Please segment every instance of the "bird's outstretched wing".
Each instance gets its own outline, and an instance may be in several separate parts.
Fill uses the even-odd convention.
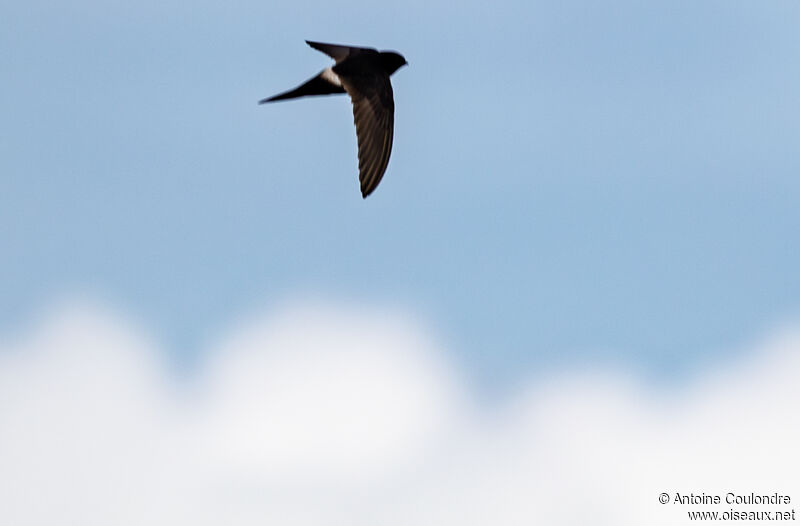
[[[330,57],[334,59],[337,63],[341,62],[347,58],[365,52],[377,52],[377,50],[373,48],[366,48],[333,44],[310,41],[306,40],[306,43],[313,48],[326,54]]]
[[[336,64],[330,70],[351,98],[358,143],[359,175],[361,191],[364,198],[374,191],[385,173],[392,149],[394,118],[394,107],[393,94],[389,76],[381,61],[380,55],[376,49],[306,41],[308,45],[326,54],[335,60]]]
[[[376,188],[385,173],[391,153],[393,140],[394,110],[393,92],[388,75],[384,73],[367,76],[349,77],[341,77],[343,86],[352,99],[354,118],[358,142],[359,176],[362,195],[365,198]]]
[[[259,104],[308,96],[319,95],[324,95],[338,93],[345,93],[344,89],[339,84],[333,83],[328,75],[329,70],[326,70],[296,88],[271,97],[260,100]]]

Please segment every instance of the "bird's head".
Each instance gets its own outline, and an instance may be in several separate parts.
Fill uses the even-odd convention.
[[[382,64],[387,73],[391,75],[392,74],[401,67],[408,64],[403,56],[395,52],[381,52],[380,55]]]

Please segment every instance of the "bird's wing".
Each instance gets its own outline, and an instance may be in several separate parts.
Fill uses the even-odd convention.
[[[376,51],[375,49],[324,43],[311,41],[306,40],[306,43],[313,48],[326,54],[338,63],[351,56],[359,54],[368,51]]]
[[[394,116],[394,105],[392,88],[387,74],[376,74],[364,76],[341,77],[343,86],[352,99],[354,118],[358,142],[359,176],[362,195],[365,198],[376,188],[385,173],[392,149]]]

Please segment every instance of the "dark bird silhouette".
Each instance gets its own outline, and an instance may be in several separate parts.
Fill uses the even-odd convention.
[[[397,53],[388,51],[379,52],[373,48],[365,48],[306,41],[308,45],[326,54],[335,60],[335,64],[295,89],[261,100],[258,104],[307,96],[348,93],[352,101],[358,143],[359,175],[361,191],[364,198],[374,191],[385,173],[392,149],[394,117],[394,103],[390,77],[394,72],[407,63],[404,57]]]

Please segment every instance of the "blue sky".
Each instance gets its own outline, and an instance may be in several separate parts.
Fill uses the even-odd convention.
[[[797,2],[468,2],[455,5],[421,2],[379,6],[373,3],[161,2],[4,3],[0,13],[0,327],[11,332],[49,301],[78,293],[101,298],[144,321],[178,366],[191,365],[218,334],[247,313],[299,297],[335,298],[371,305],[401,305],[430,323],[458,363],[477,384],[498,388],[556,365],[617,361],[670,381],[718,359],[775,324],[796,318],[800,304],[800,206],[799,8]],[[397,112],[393,155],[384,182],[366,202],[358,195],[356,145],[348,98],[329,97],[258,107],[258,99],[293,87],[328,65],[328,58],[304,45],[304,38],[401,51],[410,63],[393,77]]]
[[[674,525],[689,511],[792,511],[798,503],[800,370],[800,155],[800,3],[792,1],[647,1],[322,3],[37,0],[0,3],[0,464],[0,524],[137,524],[425,525],[518,524]],[[392,77],[397,111],[394,150],[385,179],[366,201],[360,197],[351,106],[344,95],[260,106],[257,100],[293,87],[331,64],[328,58],[304,45],[304,38],[401,51],[411,64]],[[726,492],[789,495],[790,506],[682,506],[675,499],[690,492],[724,496]]]

